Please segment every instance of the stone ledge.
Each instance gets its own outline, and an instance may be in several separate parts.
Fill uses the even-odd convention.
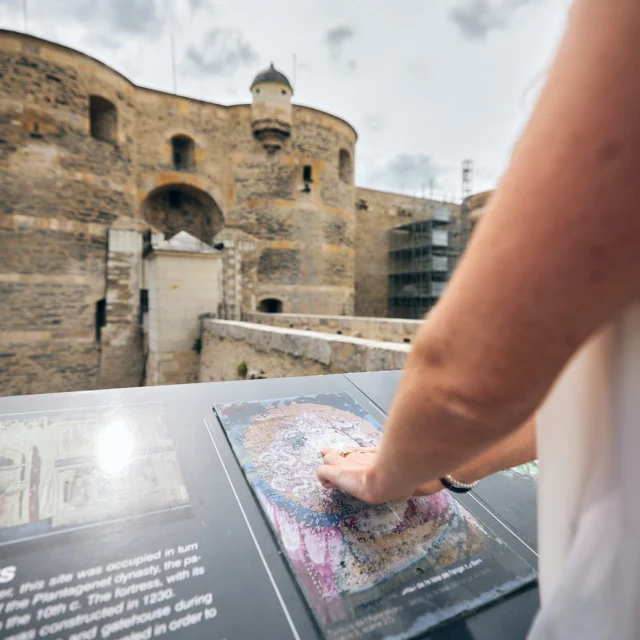
[[[0,345],[15,345],[37,343],[66,342],[81,343],[95,343],[95,331],[92,327],[91,329],[62,329],[39,331],[41,330],[0,330]]]
[[[369,317],[331,315],[301,314],[291,314],[283,313],[273,314],[258,312],[243,313],[243,321],[271,326],[279,326],[288,328],[289,330],[296,329],[331,333],[336,334],[339,330],[343,335],[385,342],[410,342],[414,337],[423,321],[404,319],[393,319]]]
[[[201,357],[201,371],[216,370],[215,379],[231,379],[234,362],[221,362],[222,351],[232,353],[249,350],[255,362],[260,363],[262,358],[272,360],[275,355],[281,359],[282,367],[275,371],[273,362],[266,367],[268,377],[280,377],[284,375],[303,375],[319,365],[324,372],[337,373],[401,369],[411,348],[408,344],[388,342],[310,331],[299,330],[235,321],[204,319],[202,324],[203,330],[203,349]],[[221,342],[231,342],[245,345],[240,349],[220,349]],[[202,380],[211,379],[206,375],[202,375]],[[227,371],[221,373],[222,367]]]
[[[86,222],[63,218],[49,217],[44,216],[40,217],[18,214],[3,214],[0,220],[0,228],[17,231],[46,230],[57,232],[68,233],[74,235],[82,233],[101,238],[105,238],[107,226],[103,224]]]
[[[94,283],[95,279],[90,276],[83,275],[61,274],[62,275],[31,273],[26,274],[20,273],[0,273],[0,282],[11,283],[42,284],[71,285],[90,285]]]
[[[256,318],[256,321],[262,321],[262,319],[273,318],[276,322],[279,319],[286,320],[291,319],[312,320],[333,320],[347,322],[353,322],[351,321],[397,325],[407,324],[414,325],[417,329],[423,321],[400,318],[386,318],[359,316],[329,315],[315,314],[275,313],[249,312],[244,314],[246,318]]]

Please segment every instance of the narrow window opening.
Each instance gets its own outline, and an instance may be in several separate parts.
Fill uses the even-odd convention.
[[[99,96],[90,96],[89,104],[90,132],[91,136],[96,139],[113,144],[117,144],[117,111],[115,105],[109,101]]]
[[[106,325],[106,300],[101,298],[96,304],[95,318],[96,336],[96,340],[99,344],[101,340],[101,332],[102,328]]]
[[[312,167],[309,165],[304,165],[303,170],[303,181],[306,182],[312,182]]]
[[[195,144],[193,140],[187,136],[177,135],[172,138],[172,155],[174,168],[179,171],[193,171],[195,167]]]
[[[37,122],[36,121],[33,125],[31,134],[30,134],[32,138],[43,138],[43,136],[41,132],[40,134],[39,123]]]
[[[139,317],[139,322],[138,320],[139,325],[142,325],[144,321],[144,317],[147,312],[148,314],[149,308],[148,289],[141,289],[140,292]]]
[[[339,170],[340,178],[343,182],[348,183],[352,183],[352,166],[350,153],[345,149],[341,149],[339,153]]]

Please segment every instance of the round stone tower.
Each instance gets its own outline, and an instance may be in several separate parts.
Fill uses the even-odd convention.
[[[325,112],[291,103],[293,89],[287,77],[272,66],[257,75],[251,85],[253,101],[247,113],[244,106],[230,107],[230,172],[233,182],[226,218],[226,227],[242,230],[260,240],[262,248],[255,269],[254,299],[243,303],[243,308],[290,313],[353,314],[355,266],[355,196],[353,166],[356,132],[346,121]]]
[[[37,393],[91,388],[99,386],[100,332],[107,309],[105,279],[108,229],[114,222],[135,216],[134,148],[129,142],[135,135],[134,86],[117,72],[76,51],[23,34],[0,30],[0,229],[0,271],[4,276],[0,294],[4,335],[0,349],[6,356],[0,369],[0,387],[6,393]]]
[[[348,123],[323,111],[291,104],[293,89],[287,78],[272,66],[257,75],[251,86],[252,104],[224,106],[138,87],[110,67],[80,52],[32,36],[0,29],[0,298],[2,305],[0,390],[9,393],[38,393],[139,384],[144,358],[141,323],[146,305],[153,312],[154,300],[140,275],[151,226],[168,238],[183,230],[207,243],[225,243],[225,303],[238,309],[327,314],[353,313],[355,267],[355,229],[353,163],[356,133]]]

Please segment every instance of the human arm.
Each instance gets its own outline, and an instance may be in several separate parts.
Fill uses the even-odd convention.
[[[454,479],[464,483],[472,483],[492,474],[534,461],[537,457],[536,420],[532,417],[516,430],[457,469],[450,472]],[[419,485],[413,496],[429,495],[443,489],[443,485],[438,480]]]
[[[530,462],[537,458],[536,434],[536,424],[535,417],[531,417],[525,424],[491,447],[459,468],[449,472],[458,482],[471,483],[494,473]],[[373,464],[374,460],[372,456],[377,454],[378,448],[354,447],[352,451],[359,454],[369,454],[364,457],[348,455],[349,460],[342,458],[345,464],[352,464],[358,466]],[[443,490],[444,486],[438,478],[419,485],[414,491],[413,497],[428,496]],[[325,458],[329,455],[329,461],[334,460],[336,456],[340,459],[340,453],[334,450],[326,449],[321,452]],[[331,488],[330,482],[326,487]]]
[[[411,496],[417,487],[457,470],[512,433],[537,408],[570,357],[590,335],[640,295],[640,216],[637,211],[640,186],[636,149],[640,147],[640,83],[636,82],[640,5],[633,0],[578,0],[573,8],[565,37],[537,106],[498,189],[442,299],[423,324],[407,361],[374,463],[353,474],[346,466],[349,457],[319,467],[319,478],[372,503]]]

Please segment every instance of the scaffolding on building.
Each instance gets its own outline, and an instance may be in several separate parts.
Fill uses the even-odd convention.
[[[395,318],[421,319],[434,305],[442,294],[448,280],[456,265],[459,254],[460,236],[458,216],[453,215],[454,204],[442,203],[438,204],[430,203],[431,214],[428,218],[398,226],[388,231],[389,263],[389,316]]]

